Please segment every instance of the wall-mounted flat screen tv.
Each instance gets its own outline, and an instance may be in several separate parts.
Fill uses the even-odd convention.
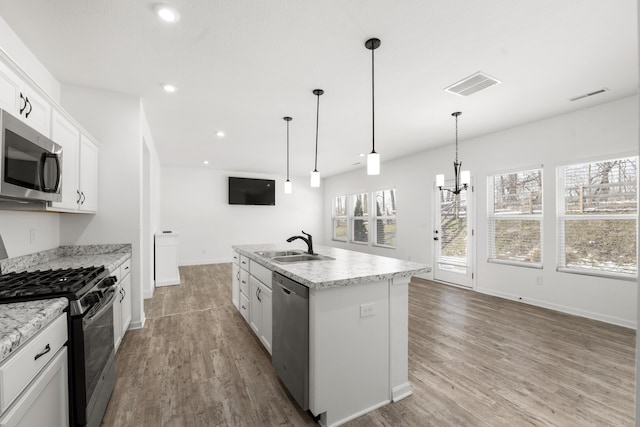
[[[229,205],[275,205],[275,180],[258,179],[234,177],[229,177]]]

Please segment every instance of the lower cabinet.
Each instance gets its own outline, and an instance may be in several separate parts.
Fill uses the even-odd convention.
[[[113,317],[114,321],[114,347],[116,352],[130,324],[132,316],[131,307],[131,289],[130,260],[126,260],[114,273],[118,279],[116,293],[116,299],[113,306],[114,313]]]
[[[257,336],[271,355],[272,349],[272,307],[271,270],[234,251],[232,269],[232,302]]]
[[[253,276],[250,276],[250,291],[251,295],[250,308],[250,326],[270,354],[272,351],[272,290]]]
[[[64,313],[21,348],[12,356],[0,364],[0,379],[2,412],[0,419],[0,427],[18,426],[20,427],[39,426],[65,427],[69,425],[69,405],[67,347],[63,345],[67,340],[67,330],[66,313]]]

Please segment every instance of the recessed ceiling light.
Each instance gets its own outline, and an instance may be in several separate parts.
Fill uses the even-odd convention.
[[[225,132],[221,131],[218,131],[216,134],[217,136],[221,138],[225,136]]]
[[[203,161],[204,166],[205,165],[208,165],[210,163],[208,162],[210,161],[207,160]]]
[[[359,157],[363,157],[366,155],[363,153],[359,153]]]
[[[163,84],[162,87],[165,91],[171,93],[176,92],[177,89],[176,86],[175,86],[171,84]]]
[[[174,23],[172,22],[177,22],[180,18],[180,16],[176,9],[170,6],[160,3],[156,3],[153,8],[154,12],[164,21]]]

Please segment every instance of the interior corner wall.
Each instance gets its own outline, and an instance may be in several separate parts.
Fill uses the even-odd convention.
[[[144,322],[144,315],[142,311],[140,231],[140,170],[140,111],[139,98],[107,91],[70,86],[63,86],[62,93],[63,107],[72,114],[99,143],[98,188],[98,210],[96,214],[69,214],[61,215],[60,224],[60,243],[69,245],[127,243],[132,245],[131,271],[132,283],[132,325],[139,326]]]
[[[555,174],[557,165],[638,153],[638,96],[633,96],[469,140],[461,139],[460,156],[465,168],[470,170],[475,187],[475,258],[475,287],[478,291],[629,327],[635,327],[637,322],[636,282],[557,272]],[[326,178],[324,182],[324,237],[329,245],[420,262],[430,265],[434,263],[433,231],[434,227],[434,178],[439,172],[451,177],[454,148],[451,144],[402,158],[384,162],[379,176],[368,177],[364,169]],[[543,270],[487,263],[487,176],[520,168],[539,167],[543,164],[544,200]],[[331,204],[334,196],[385,189],[397,188],[397,249],[388,249],[332,241]],[[384,157],[382,142],[379,150]]]
[[[198,168],[175,167],[164,165],[162,169],[162,188],[161,197],[162,215],[161,222],[163,230],[170,230],[179,233],[179,265],[188,265],[230,262],[232,258],[232,245],[271,243],[280,243],[285,247],[302,247],[299,242],[286,243],[288,237],[299,234],[303,230],[313,235],[315,244],[323,244],[322,231],[322,189],[308,187],[308,178],[291,177],[294,184],[293,194],[286,195],[282,192],[284,177]],[[228,176],[268,179],[276,179],[275,206],[228,205]]]

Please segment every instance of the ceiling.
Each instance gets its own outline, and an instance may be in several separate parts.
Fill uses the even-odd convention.
[[[291,116],[291,174],[303,176],[313,169],[316,116],[315,87],[326,91],[320,99],[318,169],[325,176],[364,167],[365,159],[358,154],[371,151],[371,52],[363,46],[367,38],[378,37],[383,44],[375,51],[376,149],[384,161],[454,142],[453,111],[460,111],[460,146],[462,159],[466,139],[632,95],[638,89],[637,6],[635,0],[482,0],[159,0],[177,8],[182,18],[175,25],[162,22],[153,14],[153,0],[0,0],[0,15],[60,82],[141,96],[162,164],[276,174],[285,174],[286,126],[282,116]],[[468,97],[459,97],[442,89],[480,70],[503,82]],[[605,87],[610,91],[571,103],[571,98]],[[161,83],[173,83],[179,89],[171,95],[162,91]],[[215,135],[219,130],[226,132],[222,139]]]

